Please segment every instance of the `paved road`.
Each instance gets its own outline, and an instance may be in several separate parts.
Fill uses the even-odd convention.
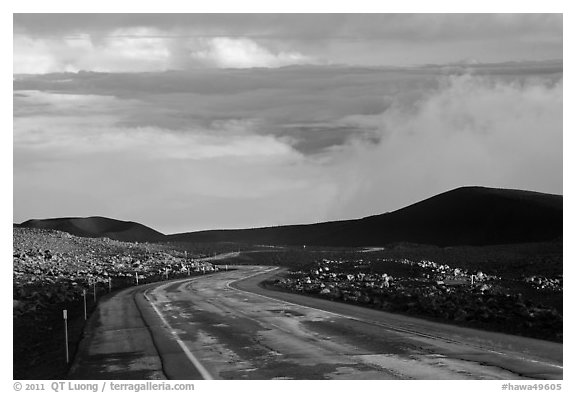
[[[548,342],[445,325],[330,301],[262,289],[256,285],[264,277],[274,274],[269,267],[253,266],[237,266],[236,270],[184,280],[153,284],[127,289],[104,301],[90,322],[70,374],[74,379],[398,379],[562,379],[562,345]]]

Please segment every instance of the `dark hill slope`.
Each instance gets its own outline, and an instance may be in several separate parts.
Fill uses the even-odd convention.
[[[57,218],[42,220],[30,220],[16,226],[45,229],[54,229],[85,237],[108,237],[114,240],[160,242],[164,241],[205,243],[210,242],[238,242],[256,244],[337,246],[378,246],[401,242],[427,244],[442,246],[471,245],[485,245],[539,242],[562,239],[563,196],[525,191],[476,187],[464,187],[443,193],[393,212],[354,220],[328,222],[315,224],[232,230],[217,230],[165,235],[141,224],[100,217],[76,218]]]
[[[19,227],[43,229],[49,229],[63,231],[77,236],[88,237],[107,237],[111,239],[122,241],[137,241],[141,242],[146,241],[150,242],[162,240],[165,235],[141,224],[128,221],[123,221],[102,217],[87,217],[85,218],[71,217],[69,218],[57,218],[37,220],[35,219],[26,221],[19,225]]]
[[[170,241],[195,242],[214,242],[223,241],[259,244],[313,245],[326,246],[374,246],[400,242],[431,244],[442,246],[523,243],[561,239],[563,218],[563,196],[526,191],[475,187],[464,187],[446,192],[393,212],[354,220],[330,222],[306,225],[297,225],[239,230],[214,230],[170,235],[165,238]]]

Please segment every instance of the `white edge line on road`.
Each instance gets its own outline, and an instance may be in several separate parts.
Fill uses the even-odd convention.
[[[247,291],[230,286],[232,283],[245,280],[256,276],[274,271],[279,269],[279,267],[273,267],[275,268],[268,269],[243,278],[230,281],[225,284],[227,288],[244,293],[261,297],[270,300],[288,305],[307,308],[313,310],[329,314],[342,318],[354,320],[362,322],[375,324],[375,322],[363,319],[320,309],[309,306],[293,303],[286,301]],[[563,367],[555,364],[521,357],[522,360],[545,365],[556,368],[563,369]],[[425,337],[440,338],[425,334],[420,333],[406,329],[400,328],[393,328],[396,330],[406,333],[420,335]],[[509,356],[511,355],[487,348],[484,348],[484,350],[503,356]],[[377,325],[385,327],[385,325],[376,322]]]
[[[156,313],[175,339],[178,344],[182,349],[184,353],[201,375],[204,380],[211,380],[215,379],[212,376],[182,341],[178,335],[161,313],[156,306],[147,295],[146,291],[144,291],[143,295],[150,304]]]

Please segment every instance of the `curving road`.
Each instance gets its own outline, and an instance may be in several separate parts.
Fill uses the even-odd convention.
[[[325,300],[266,290],[256,284],[263,279],[278,272],[269,267],[255,266],[235,266],[233,270],[216,274],[131,288],[120,292],[102,302],[89,323],[69,376],[73,379],[416,379],[563,379],[562,345],[543,341],[446,325]]]

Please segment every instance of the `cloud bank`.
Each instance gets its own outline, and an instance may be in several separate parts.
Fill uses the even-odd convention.
[[[247,38],[225,37],[176,39],[162,37],[157,30],[139,28],[137,29],[123,29],[112,32],[111,36],[93,37],[87,35],[64,38],[41,38],[16,35],[14,45],[14,61],[13,70],[15,74],[43,74],[57,72],[77,72],[83,70],[102,72],[138,72],[176,70],[203,67],[226,68],[280,67],[291,65],[320,63],[314,57],[302,54],[293,50],[277,50]]]
[[[182,70],[199,67],[231,68],[274,67],[307,64],[334,64],[368,66],[450,63],[472,58],[485,62],[499,62],[511,60],[541,60],[562,58],[563,20],[560,14],[286,14],[80,14],[14,14],[14,73],[41,73],[74,71],[127,72]]]
[[[20,77],[15,81],[14,112],[14,219],[18,222],[33,217],[100,215],[139,221],[169,233],[197,229],[250,227],[354,218],[393,210],[440,192],[467,184],[562,193],[562,64],[526,64],[441,68],[440,66],[401,70],[322,67],[240,71],[203,69],[186,73],[108,74],[83,73]]]

